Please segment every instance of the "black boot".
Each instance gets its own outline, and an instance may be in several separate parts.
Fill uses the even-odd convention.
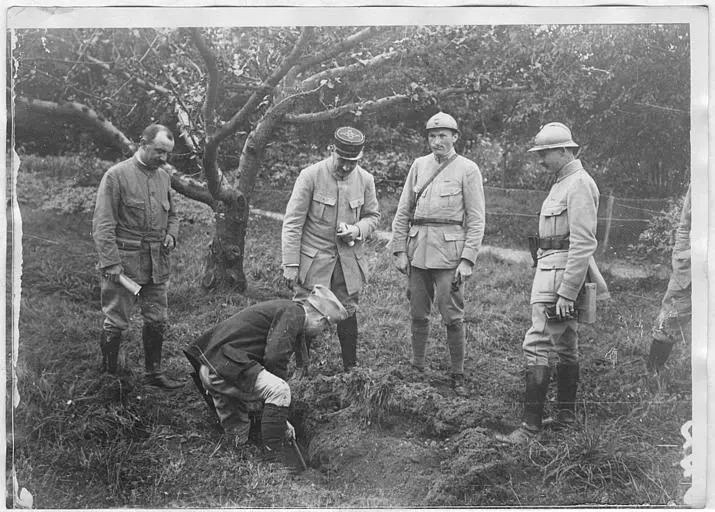
[[[119,349],[121,341],[121,333],[102,330],[100,338],[100,347],[102,355],[102,362],[101,371],[113,374],[117,374],[117,366]]]
[[[287,452],[284,441],[289,408],[277,406],[273,404],[265,404],[261,416],[261,435],[262,441],[267,457],[268,461],[284,460]]]
[[[161,360],[163,343],[164,337],[165,325],[161,324],[151,324],[145,323],[142,330],[142,334],[145,357],[145,371],[144,384],[149,385],[168,390],[176,389],[183,386],[185,382],[178,382],[168,378],[161,370]]]
[[[494,437],[499,441],[510,444],[526,444],[536,437],[542,427],[542,419],[545,399],[550,379],[550,367],[546,365],[527,366],[526,373],[525,400],[521,426],[509,434],[505,435],[498,434]]]
[[[648,356],[647,366],[648,370],[658,372],[662,370],[666,362],[669,357],[674,344],[668,341],[664,342],[659,340],[653,339],[651,343],[649,357]]]
[[[557,413],[556,420],[553,426],[557,428],[565,427],[571,425],[576,422],[575,411],[575,405],[579,376],[579,364],[557,364]]]
[[[344,370],[348,371],[357,364],[356,355],[357,348],[358,328],[356,315],[354,314],[344,320],[337,323],[337,332],[341,348]]]

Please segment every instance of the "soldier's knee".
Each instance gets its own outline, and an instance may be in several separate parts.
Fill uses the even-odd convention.
[[[281,379],[278,379],[271,387],[269,395],[264,402],[273,404],[280,407],[288,407],[291,402],[291,393],[289,385]]]

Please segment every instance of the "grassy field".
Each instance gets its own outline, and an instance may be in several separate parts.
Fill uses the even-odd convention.
[[[340,507],[642,505],[679,505],[688,486],[678,462],[683,458],[680,426],[691,417],[690,353],[687,346],[677,345],[665,376],[657,381],[644,375],[642,359],[647,349],[649,330],[666,283],[661,280],[609,280],[614,300],[599,311],[600,322],[581,329],[582,373],[576,430],[546,433],[526,450],[496,445],[492,433],[512,429],[518,422],[522,389],[521,341],[529,323],[528,295],[532,269],[488,255],[480,257],[473,279],[466,286],[468,349],[466,362],[468,397],[457,397],[449,388],[445,334],[437,316],[433,316],[429,366],[423,376],[409,371],[409,324],[403,277],[392,269],[382,243],[371,242],[368,251],[373,277],[361,298],[359,368],[349,374],[340,373],[339,345],[334,335],[319,342],[313,354],[310,379],[292,382],[294,400],[291,417],[311,468],[298,474],[279,464],[262,461],[256,447],[239,449],[221,435],[190,381],[177,392],[165,393],[141,386],[143,358],[138,317],[123,344],[123,363],[129,370],[119,377],[100,374],[98,340],[102,318],[94,251],[90,236],[91,215],[80,210],[68,216],[41,210],[29,197],[23,205],[23,268],[17,384],[21,401],[12,418],[15,436],[8,453],[8,479],[13,464],[20,484],[32,493],[37,508],[172,507]],[[171,329],[165,352],[165,367],[172,376],[187,378],[190,368],[180,351],[202,331],[249,304],[289,294],[280,283],[280,223],[252,216],[246,247],[246,274],[251,284],[245,295],[206,293],[200,286],[202,256],[212,231],[196,211],[183,224],[169,293]]]

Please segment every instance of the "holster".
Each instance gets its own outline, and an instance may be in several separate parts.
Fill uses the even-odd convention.
[[[530,251],[533,262],[532,268],[536,268],[538,259],[537,255],[539,247],[539,235],[534,235],[532,236],[528,236],[529,251]]]

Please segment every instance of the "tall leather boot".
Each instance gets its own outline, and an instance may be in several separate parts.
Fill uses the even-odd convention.
[[[145,371],[144,384],[153,386],[167,390],[177,389],[183,386],[184,382],[178,382],[168,378],[161,369],[161,362],[165,325],[145,323],[142,330],[142,335],[145,358]]]
[[[571,425],[576,422],[575,409],[575,405],[579,376],[579,364],[557,364],[557,412],[556,421],[553,426],[557,428],[564,427]]]
[[[542,426],[542,419],[545,400],[550,378],[550,367],[547,365],[533,365],[526,368],[526,379],[524,408],[521,426],[509,434],[505,435],[498,434],[494,437],[499,441],[510,444],[526,444],[536,437]]]
[[[647,361],[647,368],[651,371],[660,372],[663,368],[672,350],[674,343],[667,341],[661,341],[654,338],[651,342],[649,357]]]
[[[284,445],[284,441],[289,408],[277,406],[273,404],[265,404],[262,413],[261,420],[261,435],[262,441],[268,460],[273,461],[281,459],[285,460],[287,451]]]
[[[119,349],[121,341],[121,332],[118,332],[102,330],[99,343],[102,355],[102,360],[101,371],[113,374],[117,374],[117,366]]]
[[[417,320],[413,319],[411,323],[411,337],[413,357],[412,358],[411,365],[420,371],[424,370],[426,362],[426,351],[428,343],[430,329],[429,326],[429,320]]]
[[[457,394],[462,395],[466,393],[464,385],[464,366],[465,344],[465,337],[464,324],[460,322],[447,326],[447,343],[450,355],[451,371],[452,387]]]
[[[347,371],[354,367],[357,363],[356,354],[357,348],[358,328],[356,314],[354,313],[350,317],[337,323],[337,332],[340,344],[344,370]]]

